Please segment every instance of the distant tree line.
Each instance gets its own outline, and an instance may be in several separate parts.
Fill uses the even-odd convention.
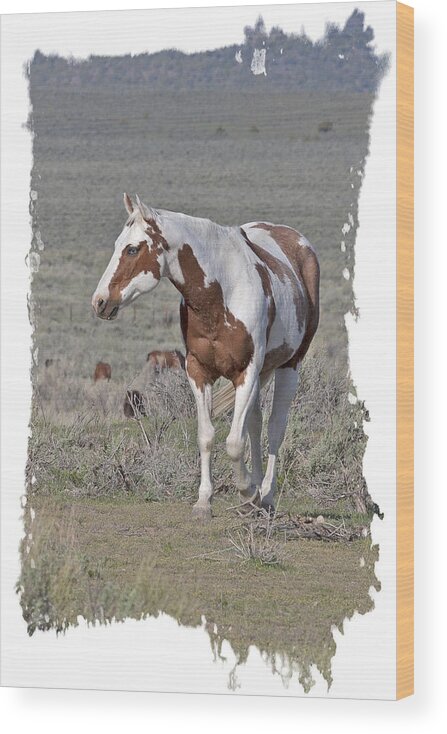
[[[67,59],[56,55],[44,55],[38,50],[27,68],[31,84],[71,87],[124,84],[129,85],[142,85],[158,90],[205,90],[216,87],[230,89],[257,89],[261,85],[269,89],[290,90],[308,89],[353,91],[374,93],[382,76],[388,68],[389,58],[387,54],[377,55],[373,45],[374,33],[370,26],[365,27],[364,14],[355,9],[342,28],[332,23],[327,25],[323,38],[313,43],[303,30],[298,34],[286,34],[280,27],[273,27],[268,33],[261,16],[253,26],[244,28],[244,43],[208,51],[189,54],[173,49],[165,50],[157,53],[119,56],[91,56],[86,60]],[[252,67],[254,53],[263,59],[265,49],[265,73],[253,74]]]

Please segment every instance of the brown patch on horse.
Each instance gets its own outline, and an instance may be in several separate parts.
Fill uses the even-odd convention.
[[[307,307],[306,330],[301,345],[289,361],[281,366],[296,368],[297,364],[301,362],[308,350],[317,329],[319,321],[319,289],[320,271],[318,259],[312,248],[301,244],[301,234],[294,229],[281,225],[272,225],[264,223],[258,223],[254,228],[262,229],[268,232],[281,249],[289,261],[294,271],[305,289],[307,297]]]
[[[159,247],[166,251],[169,250],[169,245],[167,241],[162,234],[161,230],[154,218],[147,218],[144,220],[147,225],[145,231],[151,239],[154,246],[158,248]]]
[[[98,362],[95,368],[93,379],[94,379],[94,382],[105,379],[109,381],[111,378],[112,371],[109,363]]]
[[[284,283],[288,279],[293,291],[293,299],[296,311],[296,316],[298,324],[302,328],[306,319],[307,313],[307,307],[306,300],[300,287],[301,279],[299,275],[292,268],[262,247],[256,243],[251,241],[245,231],[241,227],[240,231],[246,243],[266,267]]]
[[[146,273],[151,272],[158,281],[161,277],[160,264],[157,257],[164,251],[169,250],[169,245],[155,219],[151,217],[142,219],[145,225],[145,232],[150,240],[150,244],[145,240],[141,241],[136,245],[128,244],[122,253],[116,270],[109,286],[109,297],[110,301],[119,303],[121,300],[121,291],[138,275],[142,272]],[[126,254],[129,247],[138,247],[140,252],[135,256],[130,256]],[[135,217],[131,216],[127,223],[131,227],[135,222]]]
[[[260,374],[262,375],[280,367],[283,367],[293,355],[293,349],[285,342],[282,344],[266,353],[262,369]]]
[[[143,240],[136,245],[128,244],[124,249],[122,253],[117,267],[109,286],[109,301],[119,303],[121,300],[121,291],[126,288],[133,279],[143,272],[146,273],[151,272],[158,281],[161,277],[160,264],[157,257],[163,252],[161,245],[154,246],[150,248],[147,242]],[[127,251],[129,247],[139,247],[138,255],[128,255]]]
[[[149,362],[154,371],[158,373],[168,369],[176,371],[181,371],[185,369],[185,359],[183,354],[178,350],[165,351],[155,350],[148,353],[147,358],[147,362]]]
[[[222,375],[232,381],[235,387],[244,383],[246,370],[253,356],[254,350],[253,340],[246,327],[225,305],[221,286],[216,280],[205,286],[206,276],[189,245],[185,243],[178,253],[178,261],[184,277],[184,283],[173,282],[184,298],[180,308],[180,317],[182,332],[187,352],[187,371],[199,389],[203,389],[204,385],[213,383]]]

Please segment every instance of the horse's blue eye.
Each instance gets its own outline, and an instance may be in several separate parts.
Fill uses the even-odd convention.
[[[129,246],[127,249],[127,254],[131,256],[133,256],[137,254],[138,252],[138,248],[133,246]]]

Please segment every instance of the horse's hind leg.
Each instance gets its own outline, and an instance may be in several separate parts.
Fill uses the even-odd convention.
[[[253,498],[260,489],[263,476],[262,463],[261,435],[262,431],[262,415],[260,401],[260,394],[258,393],[251,412],[248,417],[247,422],[248,432],[250,440],[251,464],[252,464],[251,481],[247,489],[242,489],[241,494],[247,498]]]
[[[274,506],[274,496],[276,488],[276,472],[277,456],[284,438],[286,428],[289,409],[296,392],[299,365],[296,369],[288,368],[280,368],[275,371],[275,377],[274,394],[271,414],[269,419],[268,428],[269,453],[267,467],[261,488],[261,495],[262,507],[270,511]]]

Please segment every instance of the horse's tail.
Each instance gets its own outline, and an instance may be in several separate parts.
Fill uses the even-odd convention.
[[[235,389],[232,383],[229,382],[222,387],[216,390],[213,395],[213,406],[212,413],[213,417],[218,417],[233,407],[235,400]]]
[[[235,402],[235,389],[232,383],[229,382],[222,387],[216,390],[213,394],[213,402],[212,417],[218,417],[232,408]],[[270,382],[274,374],[274,370],[273,370],[265,374],[260,374],[260,387],[263,388]]]

